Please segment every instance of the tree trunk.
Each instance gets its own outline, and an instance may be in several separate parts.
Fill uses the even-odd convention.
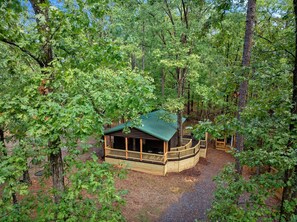
[[[193,108],[194,106],[194,97],[192,93],[191,100],[191,112],[195,111],[194,110]]]
[[[30,2],[34,11],[35,15],[42,14],[44,17],[46,22],[41,22],[37,17],[36,21],[41,40],[44,36],[45,40],[45,43],[41,49],[42,55],[41,57],[43,62],[41,68],[47,67],[51,67],[51,62],[52,64],[54,54],[53,49],[51,42],[51,32],[49,14],[49,5],[47,0],[30,0]],[[53,187],[55,191],[54,194],[54,202],[59,203],[61,199],[61,195],[65,188],[64,181],[64,172],[62,154],[61,149],[57,146],[59,146],[59,139],[53,141],[49,141],[48,144],[50,151],[50,155],[49,157],[51,170],[52,172],[52,177]],[[51,80],[55,79],[54,78],[53,74],[51,74]],[[47,92],[43,94],[46,96],[49,93]],[[49,73],[44,73],[47,74]]]
[[[297,205],[295,205],[295,211],[290,213],[286,212],[285,213],[284,205],[285,201],[289,201],[290,202],[295,198],[297,198],[297,163],[294,168],[285,170],[284,181],[285,185],[283,189],[283,190],[280,213],[280,219],[283,217],[286,221],[290,221],[292,214],[296,214],[297,216]],[[295,25],[295,57],[293,75],[293,82],[292,89],[293,87],[292,103],[292,107],[291,112],[292,116],[297,114],[297,0],[293,0],[294,9]],[[288,148],[291,148],[296,141],[292,138],[296,133],[296,123],[297,125],[295,118],[294,120],[292,119],[289,126],[290,134],[291,132],[291,137],[288,143]],[[288,183],[291,179],[291,185],[288,185]]]
[[[182,146],[183,131],[182,122],[182,113],[184,113],[180,110],[181,111],[178,111],[177,115],[178,131],[177,130],[178,134],[178,146]]]
[[[241,114],[245,107],[247,102],[248,86],[248,70],[245,69],[246,68],[250,66],[251,54],[252,47],[253,31],[255,21],[256,5],[256,0],[249,0],[248,3],[247,7],[246,26],[244,42],[243,56],[242,61],[242,65],[244,69],[244,77],[245,78],[241,83],[239,89],[239,94],[238,107],[237,118],[240,123],[241,121]],[[236,132],[236,148],[237,152],[242,152],[244,149],[244,137],[240,132]],[[238,174],[242,174],[242,167],[240,163],[238,158],[236,158],[235,168]]]
[[[182,109],[177,112],[177,116],[178,134],[178,146],[182,146],[182,138],[183,134],[182,121]],[[177,95],[178,99],[180,99],[182,98],[183,84],[182,69],[180,68],[178,68],[176,69],[177,73],[178,84],[177,89]]]
[[[165,81],[166,77],[165,72],[163,67],[162,70],[162,75],[161,84],[161,88],[162,98],[164,98],[165,94]]]
[[[188,89],[187,94],[188,92],[187,99],[187,115],[189,115],[191,111],[191,98],[190,87],[190,83],[188,83]]]
[[[17,203],[18,203],[16,194],[14,193],[12,193],[12,201],[15,206]]]
[[[143,36],[142,43],[142,68],[143,72],[145,68],[145,52],[144,45],[145,35],[144,37],[145,33],[145,26],[143,21],[142,28],[142,32]]]
[[[59,140],[53,142],[49,142],[49,148],[50,148],[52,152],[51,152],[49,157],[52,176],[52,180],[54,191],[54,201],[55,203],[59,203],[61,199],[62,191],[63,193],[65,185],[64,182],[64,171],[63,164],[62,153],[60,148],[56,148],[59,146]]]
[[[30,178],[30,175],[28,170],[24,170],[26,171],[23,171],[23,176],[22,180],[23,182],[28,184],[32,184],[32,182]]]
[[[0,152],[0,156],[1,155],[7,156],[7,151],[5,147],[5,143],[4,130],[2,129],[0,129],[0,143],[2,143],[3,147],[2,151],[2,155]]]
[[[136,57],[134,53],[131,53],[131,69],[134,70],[136,66]]]
[[[3,131],[0,127],[0,142],[2,142],[4,146],[4,130]]]

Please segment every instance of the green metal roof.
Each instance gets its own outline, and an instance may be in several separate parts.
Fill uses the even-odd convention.
[[[133,128],[137,129],[143,132],[155,137],[164,141],[169,141],[177,131],[177,116],[176,114],[172,114],[163,110],[158,110],[145,115],[143,115],[139,118],[143,121],[141,126],[133,126]],[[111,133],[123,130],[126,127],[131,127],[133,123],[129,122],[121,124],[115,127],[105,130],[105,134],[111,134]],[[183,118],[182,121],[183,122],[187,119]]]

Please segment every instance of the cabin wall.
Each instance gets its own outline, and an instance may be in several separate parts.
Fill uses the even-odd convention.
[[[138,151],[139,153],[140,149],[140,139],[136,138],[128,138],[128,150],[134,151]]]
[[[178,133],[176,132],[172,138],[170,140],[168,144],[169,144],[169,151],[171,147],[177,147],[178,141]]]
[[[144,152],[152,151],[153,153],[162,152],[163,152],[163,141],[159,140],[161,141],[151,140],[145,140],[145,143],[143,147],[144,148]]]
[[[149,152],[156,153],[163,152],[164,146],[164,141],[154,137],[136,129],[132,128],[130,132],[131,133],[126,134],[121,131],[114,132],[109,134],[105,134],[108,136],[112,136],[114,137],[114,141],[113,148],[120,149],[125,149],[125,138],[128,138],[128,150],[135,151],[140,151],[140,139],[144,140],[143,141],[143,152]]]
[[[114,142],[113,147],[120,149],[125,149],[125,139],[126,138],[122,137],[115,136],[114,138]]]

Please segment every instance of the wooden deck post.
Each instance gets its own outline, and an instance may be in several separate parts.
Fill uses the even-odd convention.
[[[168,155],[167,157],[168,153],[168,142],[166,142],[166,162],[168,157]]]
[[[107,152],[106,154],[107,141],[106,135],[104,135],[104,156],[106,156]]]
[[[128,139],[129,138],[125,137],[125,145],[126,155],[126,159],[128,159]]]
[[[237,146],[235,145],[236,143],[236,137],[237,136],[233,135],[233,144],[232,144],[234,148]]]
[[[141,137],[140,140],[140,161],[142,161],[142,157],[143,147],[143,141]]]
[[[168,142],[164,141],[163,144],[163,154],[164,164],[166,161],[166,157],[168,146]]]
[[[208,147],[208,135],[209,137],[208,132],[206,132],[205,135],[205,144],[206,142],[205,146],[206,150]]]

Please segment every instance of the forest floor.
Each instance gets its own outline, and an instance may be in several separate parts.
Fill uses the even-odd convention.
[[[213,178],[226,164],[235,161],[230,154],[210,148],[208,148],[207,159],[200,158],[199,162],[194,168],[178,173],[169,173],[165,176],[155,176],[133,171],[129,171],[126,179],[117,181],[117,188],[127,190],[128,194],[124,197],[126,201],[126,205],[123,209],[123,213],[128,222],[145,221],[195,221],[195,219],[202,220],[206,220],[206,211],[210,208],[213,197],[213,192],[215,188]]]

